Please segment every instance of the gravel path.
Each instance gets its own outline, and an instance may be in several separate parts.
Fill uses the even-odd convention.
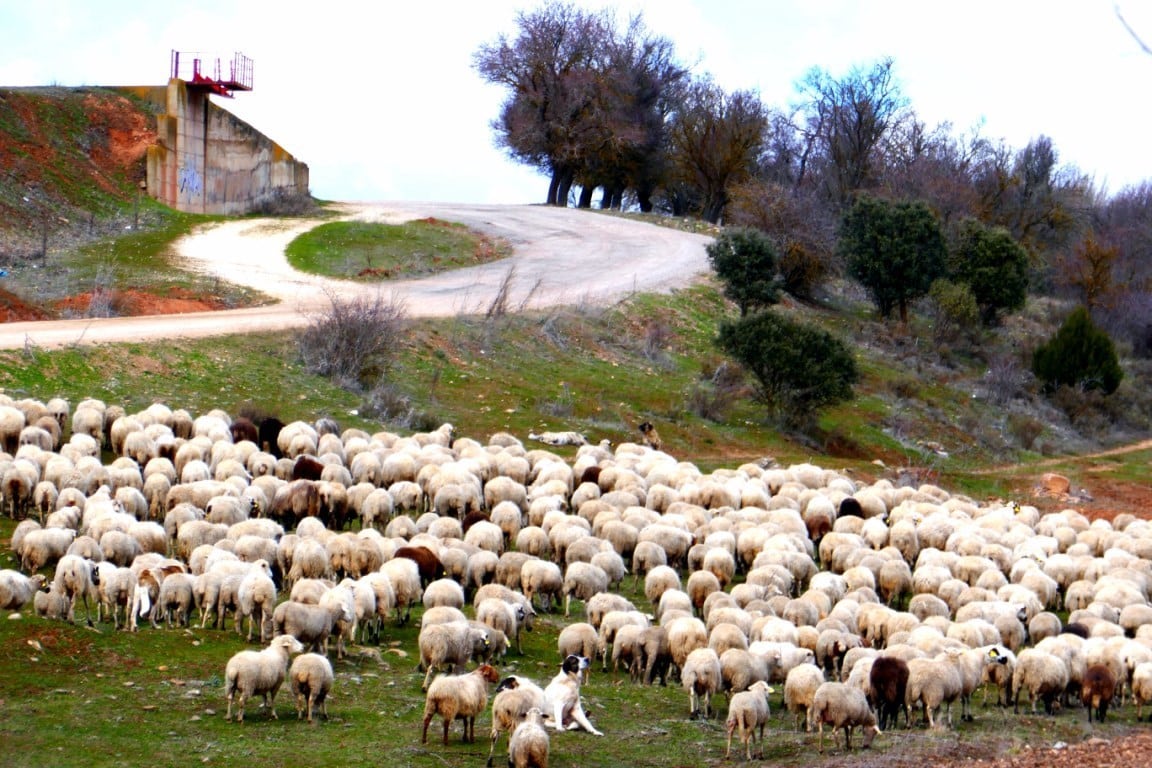
[[[373,293],[382,289],[405,301],[410,316],[446,316],[483,311],[492,301],[510,269],[514,269],[509,306],[541,307],[588,302],[602,303],[635,291],[664,291],[683,286],[708,267],[705,250],[709,237],[594,212],[541,206],[502,206],[404,202],[342,204],[342,218],[397,223],[417,218],[434,217],[463,224],[511,242],[514,254],[508,259],[414,280],[391,281],[375,286],[302,274],[290,268],[284,257],[284,248],[295,236],[322,222],[318,220],[244,219],[206,226],[175,244],[189,268],[257,289],[280,300],[274,305],[236,310],[150,316],[9,323],[0,325],[0,350],[32,345],[48,349],[78,343],[152,340],[277,330],[305,325],[309,311],[325,306],[329,290],[345,296],[357,292]]]

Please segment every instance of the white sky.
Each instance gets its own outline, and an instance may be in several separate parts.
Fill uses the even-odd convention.
[[[0,0],[0,86],[162,84],[167,81],[170,50],[211,52],[227,60],[237,50],[254,59],[254,90],[221,103],[310,165],[312,193],[325,199],[519,203],[540,202],[547,189],[547,179],[507,159],[494,146],[490,122],[497,114],[504,92],[482,82],[471,67],[472,52],[501,33],[515,34],[515,11],[539,6],[531,0],[424,0],[417,2],[214,0]],[[580,0],[585,8],[615,7],[621,16],[642,9],[649,30],[673,39],[681,58],[710,73],[726,89],[756,88],[767,105],[784,106],[795,98],[794,82],[815,65],[839,77],[851,67],[893,56],[898,79],[917,113],[930,124],[948,119],[958,132],[983,121],[983,135],[1020,147],[1039,134],[1050,135],[1063,163],[1078,166],[1109,192],[1152,178],[1152,157],[1148,150],[1152,61],[1118,22],[1113,0],[624,0]],[[1145,0],[1119,0],[1116,4],[1143,39],[1152,46],[1152,4]]]

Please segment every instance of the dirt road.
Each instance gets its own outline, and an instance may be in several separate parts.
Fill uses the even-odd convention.
[[[276,330],[304,326],[309,312],[327,304],[327,290],[341,295],[382,290],[403,299],[411,316],[441,316],[482,311],[489,305],[512,268],[510,306],[541,307],[584,302],[601,302],[636,291],[664,291],[687,284],[693,276],[707,269],[705,247],[711,238],[588,211],[537,206],[500,206],[405,202],[343,204],[342,218],[393,223],[429,216],[461,223],[511,242],[514,254],[509,259],[414,280],[392,281],[376,285],[324,279],[296,272],[285,262],[284,249],[295,236],[322,222],[315,220],[247,219],[206,226],[176,244],[177,251],[189,268],[259,290],[280,300],[274,305],[236,310],[149,316],[9,323],[0,325],[0,350],[32,345],[47,349],[81,343],[154,340]]]

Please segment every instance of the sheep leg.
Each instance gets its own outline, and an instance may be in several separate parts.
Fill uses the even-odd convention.
[[[823,718],[820,718],[818,722],[819,741],[818,745],[818,749],[819,753],[823,754],[824,750],[823,729],[824,721],[823,723]]]
[[[735,721],[730,719],[726,725],[727,737],[727,745],[724,758],[729,760],[731,749],[732,737],[737,725]],[[741,739],[743,742],[743,730],[741,727]]]

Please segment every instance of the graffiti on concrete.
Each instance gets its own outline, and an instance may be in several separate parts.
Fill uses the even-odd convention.
[[[178,171],[178,186],[180,194],[197,195],[201,193],[203,188],[203,182],[200,174],[193,166],[182,166]]]

